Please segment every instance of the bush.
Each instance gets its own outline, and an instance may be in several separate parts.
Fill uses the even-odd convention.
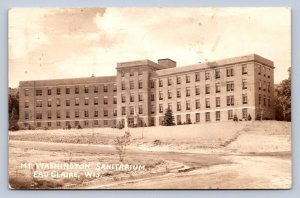
[[[249,113],[248,117],[248,121],[251,121],[252,119],[251,115]]]

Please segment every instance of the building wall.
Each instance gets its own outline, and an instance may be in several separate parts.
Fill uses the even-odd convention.
[[[274,112],[272,106],[274,102],[274,71],[273,62],[256,55],[250,55],[217,61],[176,68],[176,62],[169,59],[161,59],[156,63],[146,60],[117,63],[117,76],[107,77],[97,77],[70,79],[35,81],[28,81],[20,82],[20,124],[24,127],[33,126],[39,128],[65,128],[69,125],[73,128],[78,126],[85,127],[113,127],[128,121],[131,125],[141,126],[160,125],[162,121],[165,111],[169,106],[172,110],[175,118],[175,123],[184,122],[198,123],[220,121],[231,121],[236,114],[238,119],[247,119],[249,115],[254,119],[261,115],[264,119],[274,119]],[[58,98],[61,103],[60,107],[55,104]],[[43,91],[41,96],[36,94],[37,90]],[[60,118],[56,117],[58,111],[62,112]],[[233,97],[233,103],[228,102],[229,97]],[[98,104],[94,104],[94,99],[98,97]],[[58,88],[62,91],[60,95],[56,93]],[[70,100],[70,105],[66,106],[66,100]],[[80,93],[74,93],[77,86]],[[179,102],[182,109],[176,109]],[[75,105],[75,100],[79,100],[79,105]],[[51,106],[48,107],[48,100],[51,100]],[[232,83],[232,89],[228,89],[229,84]],[[70,89],[70,93],[66,93],[66,88]],[[47,95],[50,88],[52,95]],[[29,107],[24,107],[26,100]],[[177,96],[178,89],[182,95]],[[84,103],[88,97],[89,104]],[[220,91],[215,90],[218,84]],[[38,113],[43,114],[40,120]],[[207,100],[210,104],[209,108],[206,104]],[[211,90],[207,93],[206,86]],[[37,105],[42,100],[42,106]],[[77,110],[80,116],[75,116]],[[67,112],[70,112],[70,117],[67,117]],[[122,108],[126,108],[123,115]],[[217,97],[220,102],[217,106]],[[86,88],[90,90],[85,94]],[[200,94],[195,94],[197,89]],[[121,101],[123,96],[126,101]],[[103,104],[105,99],[108,104]],[[47,118],[50,111],[51,117]],[[180,83],[176,82],[180,77]],[[25,97],[25,89],[28,95]],[[106,85],[107,91],[103,90]],[[94,91],[97,86],[98,92]],[[97,110],[98,115],[94,116]],[[200,104],[197,108],[196,103]]]

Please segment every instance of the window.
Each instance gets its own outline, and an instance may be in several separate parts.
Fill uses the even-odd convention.
[[[66,118],[70,118],[70,111],[68,110],[66,110]]]
[[[138,109],[139,113],[139,114],[143,114],[143,110],[142,105],[139,105]]]
[[[52,115],[51,110],[47,110],[47,118],[50,119],[52,118]]]
[[[66,94],[70,94],[70,88],[66,88],[65,92],[66,90]]]
[[[66,106],[70,106],[70,99],[66,99]]]
[[[159,100],[163,100],[163,94],[161,90],[159,93]]]
[[[140,70],[138,70],[138,75],[142,75],[142,71]]]
[[[259,104],[261,104],[261,94],[259,94]]]
[[[139,80],[138,84],[138,88],[141,89],[143,88],[143,85],[142,80]]]
[[[49,99],[47,101],[47,106],[50,107],[52,106],[52,101],[53,100]]]
[[[50,127],[51,127],[51,122],[47,122],[47,126]]]
[[[186,83],[190,83],[190,76],[188,75],[186,75]]]
[[[247,74],[248,70],[247,69],[247,65],[246,64],[242,64],[242,75],[243,75]]]
[[[56,101],[56,106],[59,106],[57,107],[61,106],[61,103],[59,98],[57,98]]]
[[[243,108],[242,111],[243,118],[246,119],[248,118],[247,108]]]
[[[117,97],[115,95],[113,98],[113,104],[117,104]]]
[[[98,97],[94,97],[94,105],[98,105],[99,101]]]
[[[181,96],[181,89],[177,89],[177,98],[180,98]]]
[[[132,92],[130,95],[130,102],[134,102],[134,94]]]
[[[155,106],[153,105],[151,105],[151,114],[154,114],[155,112]]]
[[[130,115],[134,115],[134,107],[132,106],[130,106]]]
[[[59,95],[61,94],[61,89],[59,88],[56,89],[56,94]]]
[[[159,87],[163,87],[163,80],[161,79],[159,79]]]
[[[36,112],[36,119],[42,119],[42,112]]]
[[[108,104],[108,98],[109,97],[105,96],[104,95],[103,102],[104,105]]]
[[[41,89],[37,89],[36,92],[36,96],[42,96],[42,90]]]
[[[234,97],[232,94],[231,96],[227,96],[227,106],[234,106]]]
[[[84,93],[88,93],[89,91],[89,90],[88,86],[85,86],[84,89]]]
[[[210,94],[210,85],[208,83],[205,87],[205,92],[206,94]]]
[[[85,120],[84,123],[85,126],[88,126],[89,125],[89,121]]]
[[[265,78],[266,75],[266,69],[263,65],[262,69],[262,73]]]
[[[228,120],[234,119],[233,118],[233,110],[228,110]]]
[[[57,119],[61,118],[61,113],[59,109],[58,111],[57,109],[56,114]]]
[[[121,75],[121,77],[125,77],[125,74],[122,70]]]
[[[75,98],[75,106],[79,106],[79,98]]]
[[[205,80],[209,80],[210,78],[210,72],[209,71],[205,71]]]
[[[42,100],[37,100],[36,103],[36,107],[42,107]]]
[[[29,119],[29,112],[27,111],[25,111],[25,119]]]
[[[210,120],[210,112],[206,112],[205,115],[206,122],[209,122]]]
[[[113,92],[116,92],[117,90],[117,85],[115,84],[113,84]]]
[[[176,79],[177,84],[181,84],[181,77],[177,76]]]
[[[41,127],[41,122],[37,122],[37,127]]]
[[[220,93],[221,92],[221,88],[220,83],[216,83],[215,87],[216,85],[216,93]]]
[[[108,124],[108,120],[104,120],[104,125],[107,126]]]
[[[94,111],[94,117],[98,117],[98,111]]]
[[[25,100],[25,105],[24,103],[25,108],[29,108],[29,101],[27,100]]]
[[[75,109],[75,118],[79,118],[79,110],[77,109]]]
[[[186,101],[186,110],[191,110],[190,101]]]
[[[125,90],[125,82],[123,80],[121,83],[121,89],[124,90]]]
[[[196,82],[200,81],[200,74],[201,73],[197,72],[195,74],[195,80]]]
[[[266,91],[266,82],[264,80],[263,85],[263,91]]]
[[[98,86],[95,85],[94,88],[94,93],[98,93]]]
[[[195,115],[196,119],[195,120],[196,122],[200,122],[200,113],[196,113]]]
[[[200,109],[200,100],[198,98],[195,102],[196,109]]]
[[[140,92],[138,95],[138,99],[139,101],[143,101],[143,96]]]
[[[114,108],[113,111],[113,116],[117,116],[117,108]]]
[[[56,126],[59,127],[61,126],[60,122],[56,122]]]
[[[84,104],[87,105],[89,105],[89,98],[87,96],[84,100]]]
[[[206,108],[210,108],[210,99],[208,98],[206,98],[205,103]]]
[[[190,114],[186,114],[186,123],[191,123]]]
[[[263,89],[262,88],[262,83],[260,79],[259,81],[259,90]]]
[[[159,113],[163,113],[163,105],[161,104],[159,104]]]
[[[220,77],[220,70],[215,70],[215,79],[219,79]]]
[[[220,107],[220,97],[216,97],[216,107]]]
[[[154,93],[151,93],[150,97],[151,101],[155,101],[155,97]]]
[[[263,105],[266,106],[266,97],[264,95],[263,101]]]
[[[126,115],[126,107],[123,106],[121,110],[122,110],[122,115]]]
[[[242,98],[243,104],[248,104],[247,95],[248,94],[242,94]]]
[[[172,103],[168,103],[168,109],[172,109]]]
[[[172,93],[169,89],[168,92],[168,99],[172,99]]]
[[[232,68],[227,68],[226,71],[227,77],[235,76],[234,75],[234,69]]]
[[[134,81],[130,81],[130,88],[131,90],[134,89]]]
[[[271,100],[272,99],[268,98],[268,106],[271,107]]]
[[[200,95],[200,86],[196,86],[195,89],[195,95]]]
[[[79,94],[79,87],[77,85],[75,88],[75,94]]]
[[[47,91],[48,95],[51,95],[52,93],[51,87],[50,89],[49,87]]]
[[[177,115],[176,117],[177,121],[177,125],[180,125],[181,123],[181,115]]]
[[[261,65],[258,65],[258,75],[261,75]]]
[[[181,102],[177,102],[177,111],[181,111]]]
[[[243,79],[242,82],[242,89],[247,89],[247,80]]]
[[[108,85],[104,85],[103,88],[103,92],[108,92]]]
[[[220,121],[220,116],[221,118],[220,114],[220,111],[216,111],[216,121]]]
[[[168,78],[168,86],[171,86],[172,84],[172,79],[170,78]]]
[[[29,96],[29,89],[25,89],[24,91],[24,95],[27,96]]]
[[[234,82],[233,81],[229,81],[228,83],[227,81],[227,91],[234,91]]]
[[[151,88],[155,88],[155,84],[154,80],[151,80],[150,83]]]
[[[269,67],[267,70],[267,77],[270,78],[271,71]]]
[[[95,126],[99,125],[99,121],[98,120],[94,120],[94,125],[97,125]]]
[[[189,97],[190,95],[190,88],[188,86],[186,89],[186,97]]]
[[[132,71],[130,71],[130,76],[134,76],[134,72]]]
[[[268,86],[267,89],[269,93],[271,90],[271,86],[269,81],[268,83]]]
[[[84,111],[84,116],[87,117],[89,117],[89,111],[87,110]]]

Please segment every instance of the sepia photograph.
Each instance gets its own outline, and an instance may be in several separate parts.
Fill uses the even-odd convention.
[[[291,9],[287,7],[223,7],[163,8],[159,7],[137,8],[11,8],[8,13],[8,71],[9,99],[8,160],[8,185],[10,189],[288,189],[292,188],[291,111]]]

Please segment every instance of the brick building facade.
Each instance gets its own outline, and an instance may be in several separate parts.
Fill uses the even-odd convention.
[[[128,122],[129,126],[153,126],[162,124],[164,112],[168,108],[172,109],[177,124],[186,122],[199,123],[232,120],[235,115],[240,119],[247,119],[249,115],[254,119],[262,117],[264,119],[274,119],[274,111],[272,106],[274,102],[274,69],[273,62],[255,54],[212,62],[202,63],[176,68],[176,62],[170,59],[161,59],[156,63],[149,60],[145,60],[117,63],[117,76],[49,80],[27,81],[21,81],[19,86],[20,110],[20,118],[19,123],[21,127],[50,128],[83,127],[112,127],[122,123]]]

